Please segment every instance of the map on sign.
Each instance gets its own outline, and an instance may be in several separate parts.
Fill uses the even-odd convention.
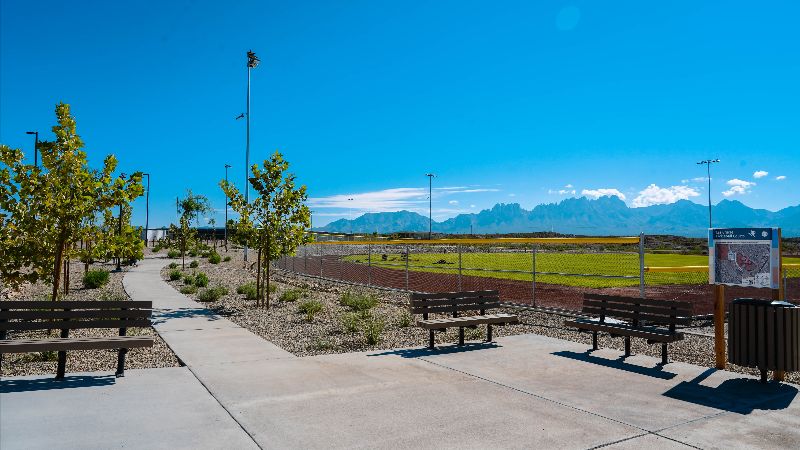
[[[779,263],[780,259],[778,237],[780,232],[775,228],[732,228],[728,229],[711,229],[709,233],[709,279],[711,284],[722,284],[727,285],[777,289],[779,285]]]

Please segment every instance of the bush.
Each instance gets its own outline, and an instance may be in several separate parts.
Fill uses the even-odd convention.
[[[339,317],[339,321],[342,328],[344,332],[352,334],[356,333],[358,331],[362,318],[362,317],[359,313],[349,312],[343,314]]]
[[[198,287],[205,287],[209,284],[209,280],[206,274],[202,272],[200,272],[195,275],[194,280],[194,285]]]
[[[199,267],[199,262],[195,260],[193,260],[192,262],[191,260],[189,267],[191,268],[195,268]]]
[[[178,266],[178,264],[174,262],[173,262],[168,265],[169,270],[170,269],[176,269]]]
[[[181,271],[176,269],[169,272],[169,277],[170,281],[175,281],[181,279],[182,275]]]
[[[350,308],[355,311],[360,312],[368,311],[378,304],[378,300],[376,296],[372,294],[361,293],[357,292],[348,291],[341,295],[340,304],[341,304]]]
[[[279,298],[280,301],[285,302],[292,302],[296,301],[301,298],[305,298],[307,296],[307,292],[303,289],[295,288],[296,289],[291,289],[283,292]]]
[[[195,278],[193,275],[189,274],[183,276],[183,283],[186,285],[193,285],[195,280]]]
[[[168,258],[173,259],[179,258],[181,255],[180,251],[174,249],[170,249],[167,254]]]
[[[196,249],[192,249],[188,251],[188,255],[191,257],[197,257],[198,255],[198,253]]]
[[[323,310],[323,306],[321,302],[314,300],[309,300],[301,303],[298,307],[298,311],[306,315],[306,320],[309,322],[313,321],[315,315]]]
[[[247,300],[255,300],[257,297],[257,291],[255,283],[251,282],[240,286],[237,289],[237,293],[244,295]]]
[[[402,311],[397,321],[398,327],[403,328],[410,327],[413,322],[413,318],[411,314],[407,311]]]
[[[104,270],[90,270],[84,275],[83,279],[83,283],[85,287],[91,289],[95,289],[100,287],[108,283],[109,279],[109,272]]]
[[[214,252],[213,252],[209,255],[208,259],[209,263],[214,264],[219,264],[221,261],[221,257],[218,253]]]
[[[224,262],[228,262],[231,261],[231,257],[229,256],[225,256],[223,260]]]
[[[197,287],[189,285],[180,288],[180,293],[185,294],[193,294],[197,292]]]
[[[228,291],[227,289],[221,286],[217,286],[213,287],[204,289],[198,293],[197,297],[199,301],[206,302],[213,302],[218,300],[221,296],[227,295]]]
[[[375,345],[381,340],[381,336],[385,327],[385,323],[382,319],[374,317],[368,317],[363,323],[363,329],[365,340],[368,345]]]

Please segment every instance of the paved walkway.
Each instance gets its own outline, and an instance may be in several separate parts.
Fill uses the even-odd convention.
[[[581,344],[531,334],[498,339],[498,343],[445,348],[434,352],[412,349],[297,358],[185,298],[160,279],[159,272],[164,260],[147,260],[125,278],[126,288],[134,299],[153,300],[158,310],[156,328],[206,390],[195,393],[206,403],[219,405],[242,428],[226,447],[239,448],[254,444],[264,448],[592,448],[600,446],[615,448],[673,448],[800,447],[800,402],[795,385],[762,385],[750,377],[675,362],[661,369],[654,358],[635,356],[622,360],[618,351],[602,350],[589,355]],[[14,423],[45,424],[52,411],[42,405]],[[171,421],[176,408],[165,412],[147,408],[154,420]],[[35,392],[14,394],[14,405],[24,410],[33,409],[22,402]],[[182,446],[216,447],[216,441],[200,439]],[[92,433],[97,427],[85,426],[72,429],[70,433]],[[127,428],[130,436],[144,431],[135,421]],[[85,423],[93,423],[95,412],[85,408]],[[197,421],[198,434],[208,431],[206,422]],[[143,374],[141,395],[150,396]],[[131,372],[127,380],[150,371]],[[122,446],[121,441],[113,440],[107,447]],[[120,396],[113,385],[107,395]],[[4,424],[0,431],[14,430]],[[235,435],[233,426],[224,429]]]

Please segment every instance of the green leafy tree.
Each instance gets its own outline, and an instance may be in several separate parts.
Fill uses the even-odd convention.
[[[185,257],[187,249],[196,246],[198,242],[196,231],[191,225],[193,221],[198,224],[200,216],[211,211],[212,207],[206,196],[193,194],[192,190],[187,190],[187,195],[178,201],[178,209],[180,216],[178,225],[170,225],[169,236],[174,237],[176,245],[181,252],[182,266],[185,270]]]
[[[264,161],[261,168],[256,164],[251,167],[252,176],[249,180],[257,195],[249,204],[235,186],[223,180],[219,184],[230,200],[230,206],[241,216],[234,226],[236,242],[258,250],[256,278],[257,294],[257,306],[264,305],[269,308],[270,270],[270,263],[282,256],[294,253],[297,247],[310,241],[307,231],[311,224],[310,209],[303,203],[307,200],[306,186],[297,187],[295,174],[287,173],[289,165],[277,150],[270,158]]]
[[[40,142],[41,166],[37,167],[23,163],[23,151],[0,145],[0,275],[6,284],[15,285],[25,281],[47,280],[53,284],[52,299],[57,300],[62,265],[74,255],[76,245],[89,231],[86,225],[101,212],[122,201],[129,202],[143,193],[140,173],[127,178],[113,177],[118,162],[113,155],[107,155],[100,170],[91,169],[88,165],[87,156],[82,149],[84,145],[76,130],[76,123],[67,104],[59,103],[55,109],[57,124],[52,129],[56,140]]]

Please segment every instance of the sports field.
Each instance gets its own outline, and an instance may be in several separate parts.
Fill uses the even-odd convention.
[[[597,288],[635,286],[639,285],[639,254],[628,253],[543,253],[536,254],[536,282],[569,286]],[[531,281],[534,261],[532,253],[463,253],[461,257],[462,275]],[[437,273],[458,274],[459,255],[455,253],[412,253],[409,258],[408,267],[410,271]],[[706,268],[698,271],[666,272],[645,272],[646,285],[677,285],[706,284],[708,280]],[[707,266],[709,257],[700,255],[645,254],[645,267],[668,267]],[[405,271],[406,262],[403,253],[381,255],[373,254],[371,260],[372,266]],[[369,255],[361,254],[342,257],[346,261],[367,264]],[[784,264],[800,263],[800,258],[785,258]],[[789,272],[790,277],[800,276],[796,268]],[[626,276],[632,278],[607,278],[610,276]],[[573,276],[576,274],[584,274],[590,276]]]

